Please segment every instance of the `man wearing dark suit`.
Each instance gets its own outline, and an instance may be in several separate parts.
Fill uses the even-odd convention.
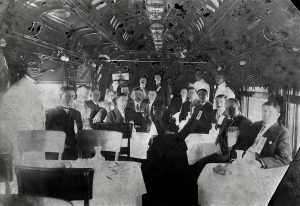
[[[215,125],[216,129],[220,129],[223,126],[227,119],[225,108],[226,96],[222,94],[219,94],[215,99],[216,105],[216,109],[214,109],[212,114],[213,122],[211,123],[217,124]]]
[[[152,123],[152,121],[157,130],[158,134],[164,134],[165,131],[165,127],[163,123],[162,118],[164,111],[165,108],[163,104],[156,99],[157,97],[157,92],[154,89],[150,90],[149,91],[149,101],[146,107],[145,112],[145,116],[149,130]]]
[[[226,114],[228,118],[220,130],[216,142],[217,148],[217,152],[211,155],[205,157],[199,160],[198,162],[191,166],[194,174],[195,182],[205,165],[209,163],[225,163],[229,162],[230,155],[229,154],[229,147],[232,147],[232,152],[237,147],[241,147],[243,140],[248,132],[251,125],[251,121],[245,117],[240,113],[240,105],[239,100],[232,98],[226,100],[225,108],[226,110]],[[228,131],[233,130],[237,131],[237,139],[236,144],[232,145],[228,145]]]
[[[262,121],[256,122],[252,125],[249,135],[250,138],[244,140],[249,140],[247,145],[246,152],[242,158],[247,160],[252,164],[258,167],[267,168],[272,168],[287,165],[291,162],[292,157],[291,148],[291,137],[288,131],[282,124],[278,123],[278,119],[280,116],[280,108],[279,104],[275,101],[268,101],[262,105]],[[243,148],[236,148],[239,149],[245,149]]]
[[[127,105],[128,99],[127,95],[121,93],[116,97],[114,101],[115,101],[116,106],[113,110],[108,113],[106,119],[106,123],[117,124],[124,124],[129,123],[129,122],[125,115],[125,109]]]
[[[75,137],[78,130],[82,130],[83,125],[80,112],[76,110],[71,108],[75,97],[75,93],[73,89],[69,87],[62,87],[60,97],[61,101],[61,105],[55,108],[46,111],[46,129],[51,130],[64,131],[66,134],[65,147],[64,151],[62,155],[62,159],[67,160],[74,160],[78,158],[78,153],[76,148],[77,142],[76,137]],[[48,157],[52,156],[53,156],[51,153]],[[46,156],[47,158],[47,153]]]
[[[180,115],[183,109],[184,110],[189,109],[189,107],[187,108],[183,108],[188,106],[185,104],[184,103],[189,101],[187,97],[187,90],[186,88],[182,88],[180,93],[181,97],[179,98],[172,98],[172,100],[168,109],[170,118],[168,122],[169,124],[169,130],[177,132],[178,130],[178,125],[180,121],[184,119],[183,115],[180,116]]]
[[[91,128],[95,129],[97,123],[102,123],[104,120],[107,114],[107,112],[104,108],[100,107],[98,102],[100,98],[100,90],[96,88],[95,87],[92,91],[92,99],[85,102],[86,106],[90,109],[90,116],[89,121]]]
[[[157,95],[156,99],[160,102],[162,103],[165,108],[168,108],[169,104],[170,104],[171,98],[168,87],[166,85],[162,84],[161,79],[161,75],[159,74],[155,74],[155,78],[156,90]]]
[[[208,93],[206,89],[200,89],[198,92],[199,99],[200,103],[196,108],[187,124],[184,127],[179,133],[180,137],[185,139],[190,133],[203,133],[208,134],[211,128],[213,107],[211,103],[208,100]]]
[[[131,94],[131,99],[128,103],[125,109],[125,115],[128,119],[129,121],[133,121],[136,126],[137,131],[142,132],[146,132],[147,128],[145,119],[143,116],[143,112],[145,111],[147,104],[147,103],[143,101],[143,93],[141,89],[137,87],[138,88],[134,88]]]

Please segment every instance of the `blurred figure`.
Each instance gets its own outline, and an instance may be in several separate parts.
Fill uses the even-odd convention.
[[[146,77],[141,77],[139,80],[139,87],[142,91],[143,95],[143,99],[149,99],[148,96],[148,89],[146,88],[147,86],[147,81]]]
[[[119,81],[116,80],[112,82],[111,87],[111,89],[114,93],[116,98],[117,94],[121,93],[121,89]]]
[[[201,89],[206,89],[207,93],[208,91],[208,97],[210,94],[210,85],[203,79],[204,73],[204,71],[200,70],[200,69],[195,71],[195,77],[197,81],[193,84],[190,85],[190,86],[195,88],[196,91],[199,91]]]
[[[235,94],[234,93],[227,85],[225,81],[226,79],[225,75],[220,72],[218,72],[217,74],[216,72],[215,81],[216,85],[214,87],[214,94],[213,98],[215,99],[218,95],[224,95],[228,98],[235,98]],[[216,108],[216,104],[214,100],[214,108]]]
[[[108,89],[107,88],[106,93],[104,99],[104,100],[99,102],[99,106],[103,108],[108,112],[112,111],[114,109],[115,105],[113,101],[114,97],[114,92],[112,90]]]
[[[65,147],[64,151],[62,155],[62,159],[67,160],[74,160],[78,158],[78,152],[76,147],[77,143],[77,138],[75,137],[78,131],[83,129],[83,125],[80,112],[72,108],[74,102],[75,96],[75,92],[72,88],[68,87],[64,87],[61,89],[60,100],[60,105],[55,108],[46,111],[46,129],[51,130],[64,131],[66,134]],[[48,158],[52,159],[53,154],[48,154]]]
[[[156,88],[157,100],[163,104],[165,108],[169,108],[168,107],[170,103],[171,98],[168,87],[164,84],[162,83],[162,79],[161,74],[157,74],[159,73],[155,74],[154,78],[156,86]]]
[[[80,85],[77,89],[77,97],[75,101],[74,100],[73,108],[76,110],[80,112],[83,123],[83,129],[91,129],[90,123],[89,120],[91,111],[90,108],[87,107],[86,102],[88,99],[90,91],[90,89],[88,86],[84,85]]]
[[[191,117],[186,124],[179,133],[179,136],[184,139],[191,133],[201,133],[208,134],[212,126],[211,127],[212,121],[212,114],[213,110],[212,105],[208,100],[208,93],[206,89],[200,89],[198,92],[199,101],[199,105],[195,107],[194,111],[191,116]]]
[[[21,130],[45,130],[45,111],[39,98],[40,94],[36,85],[37,80],[41,70],[40,65],[41,64],[40,59],[36,56],[32,54],[26,54],[21,62],[24,66],[25,74],[19,81],[12,85],[4,95],[0,111],[0,133],[0,146],[1,152],[6,152],[11,154],[13,158],[17,157],[18,153],[17,148],[17,142],[18,132]]]
[[[107,114],[107,110],[99,106],[99,101],[101,94],[99,89],[98,88],[94,88],[92,91],[91,96],[91,100],[86,101],[86,106],[90,109],[90,113],[89,122],[91,127],[94,128],[96,123],[102,123],[104,120]]]

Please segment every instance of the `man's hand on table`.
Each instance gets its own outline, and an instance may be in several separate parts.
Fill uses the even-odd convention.
[[[219,142],[216,146],[216,150],[215,151],[218,155],[222,155],[222,153],[221,148]]]
[[[256,160],[252,160],[248,162],[250,163],[249,164],[253,166],[258,168],[262,168],[262,165],[260,161]]]

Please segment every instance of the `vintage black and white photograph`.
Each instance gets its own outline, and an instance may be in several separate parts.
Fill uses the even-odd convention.
[[[300,206],[300,84],[300,0],[0,0],[0,206],[263,206]]]

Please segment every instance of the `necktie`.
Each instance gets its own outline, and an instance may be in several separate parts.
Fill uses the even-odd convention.
[[[140,112],[140,108],[139,104],[136,104],[136,112]]]
[[[261,135],[265,133],[266,126],[263,124],[261,129],[259,133],[260,135],[261,133]]]

